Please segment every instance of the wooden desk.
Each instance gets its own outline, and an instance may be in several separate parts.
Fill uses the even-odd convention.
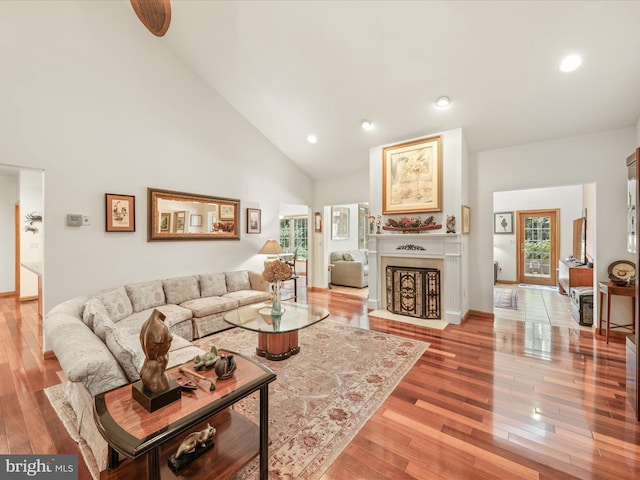
[[[606,342],[608,345],[610,330],[617,329],[623,329],[632,333],[636,330],[634,329],[635,309],[635,301],[636,291],[635,286],[617,285],[610,281],[606,282],[599,282],[600,302],[600,321],[602,322],[603,294],[607,296],[607,307],[606,330]],[[632,311],[631,324],[615,324],[610,321],[611,297],[614,295],[632,297]],[[602,324],[600,322],[600,329],[602,329]]]

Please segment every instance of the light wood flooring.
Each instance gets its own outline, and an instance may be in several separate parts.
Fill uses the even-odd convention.
[[[579,328],[579,326],[570,314],[570,301],[568,296],[559,294],[557,288],[530,286],[523,287],[517,284],[502,284],[498,283],[494,288],[514,289],[518,289],[518,309],[495,308],[494,313],[498,319],[505,320],[517,320],[558,326],[573,327]],[[591,327],[582,327],[590,329]]]
[[[334,321],[430,342],[431,346],[326,473],[321,480],[368,479],[616,479],[636,478],[640,472],[640,424],[636,421],[625,394],[625,350],[621,339],[612,339],[608,345],[589,329],[509,318],[496,310],[496,319],[471,318],[461,326],[449,325],[443,332],[367,316],[366,299],[340,292],[310,291],[305,294],[307,303],[327,306]],[[0,383],[0,453],[80,453],[42,393],[44,388],[60,381],[57,360],[42,360],[40,326],[35,301],[21,304],[11,299],[0,299],[0,373],[4,381]],[[79,480],[90,479],[80,457]]]

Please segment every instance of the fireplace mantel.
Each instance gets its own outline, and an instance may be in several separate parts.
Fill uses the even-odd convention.
[[[461,278],[462,250],[462,239],[460,234],[432,233],[418,233],[414,234],[376,234],[368,236],[369,260],[369,296],[368,307],[373,310],[382,308],[382,297],[385,292],[384,272],[381,271],[383,263],[383,257],[392,257],[408,259],[430,259],[441,260],[443,265],[441,278],[442,284],[442,320],[455,324],[460,324],[462,319],[462,295],[463,291]]]

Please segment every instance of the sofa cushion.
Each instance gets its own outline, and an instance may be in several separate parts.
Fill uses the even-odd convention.
[[[105,343],[108,333],[115,327],[115,323],[111,319],[108,314],[101,312],[96,312],[93,319],[93,333]]]
[[[139,380],[140,376],[139,373],[145,361],[145,356],[140,341],[140,335],[141,325],[137,326],[121,322],[107,335],[106,340],[107,346],[120,365],[130,382]],[[190,342],[177,335],[173,335],[171,346],[169,352],[169,358],[172,351],[190,346]]]
[[[216,273],[212,274],[204,274],[199,276],[201,296],[202,297],[220,296],[227,293],[226,280],[226,275],[223,273]]]
[[[186,276],[162,280],[162,283],[166,298],[167,303],[178,305],[188,300],[201,297],[198,282],[198,278],[195,276]]]
[[[216,296],[190,300],[181,304],[180,306],[189,309],[192,313],[194,318],[201,318],[213,314],[233,310],[238,307],[238,302],[232,298]]]
[[[101,300],[97,297],[93,297],[87,301],[84,306],[82,318],[83,322],[94,332],[94,317],[98,314],[109,316],[108,312],[105,306]]]
[[[250,290],[251,286],[249,278],[248,271],[245,270],[241,271],[225,272],[226,281],[227,293],[240,291],[243,290]]]
[[[122,321],[117,325],[123,324],[123,328],[137,328],[138,336],[142,326],[152,313],[155,308],[165,315],[164,322],[171,331],[172,327],[182,322],[190,320],[192,318],[192,314],[191,310],[182,307],[178,305],[170,304],[166,304],[143,311],[135,313]]]
[[[263,301],[267,301],[271,299],[271,296],[266,292],[259,291],[255,290],[242,290],[226,293],[222,298],[227,299],[232,299],[237,301],[238,306],[242,306]]]
[[[115,289],[101,293],[97,296],[105,306],[112,321],[117,322],[125,318],[133,313],[133,307],[124,287],[124,285]]]
[[[125,289],[131,301],[134,312],[138,312],[161,305],[165,304],[165,294],[163,288],[162,281],[158,280],[147,282],[125,285]]]

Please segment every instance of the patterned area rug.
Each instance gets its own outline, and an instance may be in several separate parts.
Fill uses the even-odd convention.
[[[280,362],[269,361],[255,355],[258,334],[237,328],[195,341],[197,345],[206,350],[212,345],[241,353],[268,366],[277,374],[277,380],[269,386],[270,479],[289,479],[306,480],[319,479],[393,390],[428,347],[426,343],[361,329],[325,320],[299,332],[300,353]],[[236,405],[236,409],[257,422],[259,410],[258,397],[254,395]],[[235,480],[258,479],[258,460],[256,459],[234,476]]]
[[[514,309],[518,309],[518,289],[512,289],[494,288],[494,307],[499,308]]]
[[[280,362],[270,361],[256,355],[257,334],[237,328],[194,341],[196,345],[208,351],[212,345],[243,354],[268,366],[277,374],[277,380],[269,385],[270,480],[318,480],[385,400],[428,347],[426,343],[348,326],[326,320],[299,332],[300,353]],[[64,383],[45,389],[48,398],[74,440],[78,441],[86,463],[96,480],[99,476],[95,460],[73,426],[73,411],[64,400]],[[236,404],[235,409],[258,423],[259,397],[255,394]],[[233,480],[253,480],[259,477],[258,458],[234,475]]]

